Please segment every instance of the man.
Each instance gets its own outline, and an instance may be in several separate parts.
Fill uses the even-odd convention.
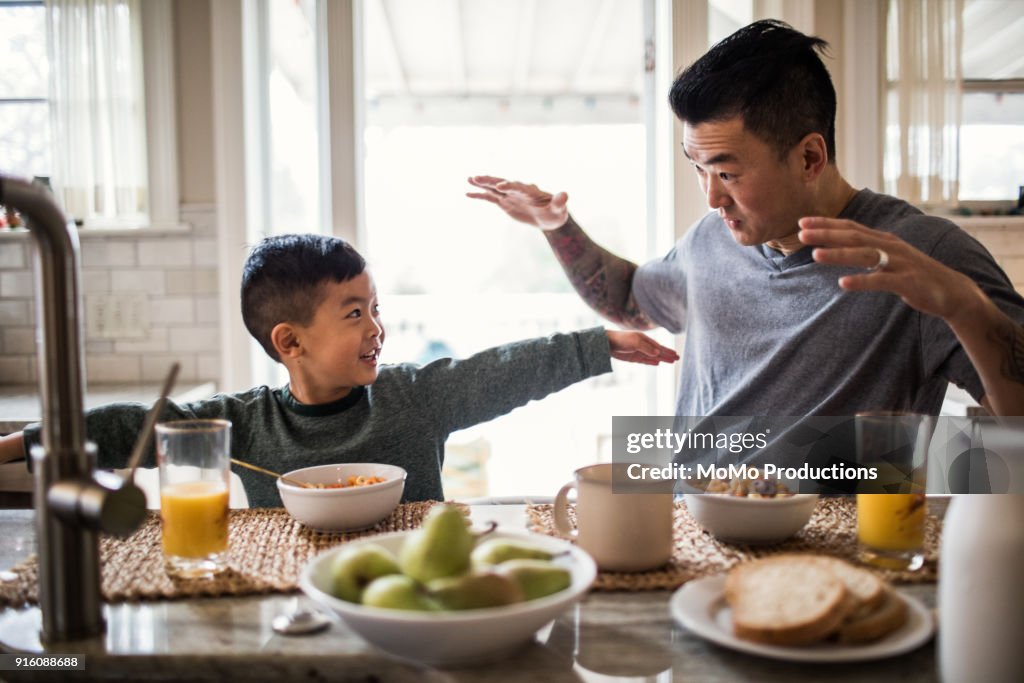
[[[964,387],[995,415],[1024,415],[1024,302],[985,249],[951,222],[925,215],[902,200],[851,187],[835,166],[835,90],[818,53],[827,43],[772,20],[752,23],[716,45],[675,79],[669,101],[683,125],[683,152],[691,162],[711,209],[664,258],[639,267],[595,245],[568,214],[566,193],[551,195],[533,186],[489,176],[469,178],[479,190],[467,196],[496,203],[513,218],[541,228],[578,292],[598,312],[620,325],[641,330],[660,325],[675,333],[687,332],[676,415],[848,415],[873,408],[938,414],[948,381]]]

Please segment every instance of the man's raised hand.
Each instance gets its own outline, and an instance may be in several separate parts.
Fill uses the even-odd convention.
[[[469,177],[468,182],[482,191],[476,192],[467,192],[467,197],[488,201],[497,205],[513,219],[547,231],[554,230],[564,225],[569,220],[566,205],[568,197],[566,193],[560,192],[553,195],[541,190],[535,185],[511,181],[492,176],[481,175]]]

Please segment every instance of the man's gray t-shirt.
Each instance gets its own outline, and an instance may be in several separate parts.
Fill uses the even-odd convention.
[[[420,367],[412,364],[383,365],[374,384],[353,389],[347,396],[330,404],[300,405],[285,388],[258,387],[242,393],[217,395],[207,400],[178,405],[169,401],[161,416],[161,420],[225,418],[233,422],[231,456],[281,473],[309,466],[348,462],[371,462],[398,465],[408,472],[402,501],[443,500],[441,476],[445,441],[450,433],[494,418],[579,381],[611,371],[609,341],[603,327],[523,341],[492,348],[460,360],[445,358]],[[149,407],[140,403],[116,403],[90,410],[86,416],[86,434],[98,447],[98,467],[105,469],[124,467]],[[275,479],[246,469],[232,468],[241,476],[251,507],[281,506]],[[39,440],[39,425],[32,425],[24,433],[26,451]],[[142,464],[153,466],[152,448]]]
[[[767,246],[737,245],[718,214],[710,213],[700,220],[665,258],[641,265],[633,279],[633,292],[641,310],[656,323],[675,333],[686,332],[677,407],[677,416],[850,415],[863,410],[906,410],[937,415],[949,381],[967,389],[978,400],[984,395],[980,379],[952,331],[942,319],[913,310],[897,296],[886,292],[849,292],[839,288],[838,278],[864,270],[814,263],[811,246],[782,258]],[[926,254],[972,278],[1003,312],[1024,323],[1024,301],[984,247],[950,221],[925,215],[905,201],[862,189],[838,216],[895,235]]]

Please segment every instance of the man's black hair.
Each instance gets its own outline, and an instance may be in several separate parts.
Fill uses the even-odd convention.
[[[241,290],[241,310],[245,327],[274,360],[281,361],[270,337],[272,329],[281,322],[292,322],[302,325],[309,325],[325,294],[323,285],[329,282],[338,283],[348,281],[365,271],[366,261],[350,244],[340,238],[311,234],[292,234],[267,237],[253,248],[243,267]]]
[[[718,43],[681,73],[673,83],[669,96],[670,104],[678,119],[693,125],[741,116],[746,129],[773,147],[781,158],[807,134],[817,132],[825,138],[829,163],[835,163],[835,131],[836,93],[829,74],[819,55],[824,53],[829,44],[820,38],[804,35],[779,20],[762,20],[744,27]]]

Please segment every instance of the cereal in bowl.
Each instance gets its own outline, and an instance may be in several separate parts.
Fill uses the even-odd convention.
[[[704,488],[706,493],[711,493],[738,497],[761,498],[767,498],[786,497],[794,495],[789,489],[784,482],[764,477],[738,477],[727,480],[721,479],[709,480]]]

